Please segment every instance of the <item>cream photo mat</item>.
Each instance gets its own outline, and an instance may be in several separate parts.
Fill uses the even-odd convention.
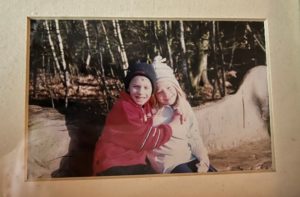
[[[180,1],[154,0],[108,1],[73,2],[68,0],[64,1],[40,1],[35,0],[28,2],[20,2],[16,5],[12,2],[1,2],[1,29],[0,36],[1,40],[0,93],[0,137],[1,141],[0,154],[1,196],[55,196],[82,196],[83,194],[91,196],[107,195],[112,196],[151,196],[155,195],[192,196],[204,195],[209,196],[233,196],[243,194],[243,196],[297,196],[300,192],[298,185],[300,178],[298,150],[300,149],[299,138],[299,122],[297,118],[300,114],[298,99],[300,95],[298,74],[299,70],[299,1],[266,1],[262,2],[258,0],[250,1],[238,1],[231,0],[224,3],[216,0],[207,2],[194,0]],[[26,114],[26,93],[27,35],[27,17],[40,17],[88,17],[92,18],[107,17],[119,17],[130,18],[134,17],[151,18],[179,18],[247,20],[252,19],[265,19],[267,35],[267,56],[269,68],[269,81],[271,85],[271,124],[273,136],[275,172],[257,173],[180,176],[160,177],[151,177],[99,179],[94,178],[75,180],[62,180],[29,182],[25,181],[25,169],[24,152],[25,129],[27,125]]]

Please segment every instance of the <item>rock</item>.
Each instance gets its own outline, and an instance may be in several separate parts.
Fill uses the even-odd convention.
[[[68,153],[68,149],[70,141],[70,137],[65,122],[65,117],[56,110],[51,108],[42,108],[38,106],[29,106],[29,118],[28,141],[28,179],[41,178],[47,178],[51,177],[51,172],[58,168],[62,158]]]
[[[199,126],[203,140],[208,149],[208,152],[211,153],[223,150],[227,150],[241,145],[247,143],[269,138],[269,109],[267,81],[267,71],[266,66],[257,66],[252,69],[246,74],[242,84],[236,94],[227,96],[220,101],[206,104],[200,107],[194,108],[197,117],[199,121]]]
[[[105,116],[101,115],[102,108],[100,107],[98,102],[94,103],[85,103],[71,103],[68,109],[60,108],[54,109],[52,108],[29,105],[29,117],[28,140],[28,179],[59,177],[71,177],[92,176],[92,163],[95,144],[98,138],[104,124]]]

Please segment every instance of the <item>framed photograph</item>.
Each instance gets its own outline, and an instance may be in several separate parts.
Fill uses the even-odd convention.
[[[224,20],[130,19],[91,19],[28,18],[30,29],[29,39],[28,100],[27,163],[27,180],[36,180],[42,178],[91,177],[104,168],[103,175],[171,175],[176,173],[201,174],[240,172],[257,172],[274,170],[272,158],[269,98],[266,46],[266,35],[265,20]],[[178,91],[172,92],[178,100],[186,100],[189,107],[183,106],[176,101],[165,104],[184,112],[186,116],[181,126],[174,126],[172,121],[161,123],[170,126],[172,135],[168,139],[155,146],[150,146],[145,149],[133,149],[145,143],[149,128],[143,125],[149,122],[144,122],[137,126],[133,115],[129,117],[124,108],[118,109],[118,103],[125,99],[120,97],[121,92],[131,95],[124,83],[131,74],[131,67],[138,63],[144,63],[155,67],[157,81],[153,85],[153,97],[160,105],[151,105],[151,109],[163,108],[164,102],[160,103],[159,94],[165,94],[165,99],[171,99],[170,93],[163,88],[170,86],[159,82],[177,81],[176,89],[180,89],[185,93],[182,97]],[[161,58],[160,63],[166,68],[162,71],[157,66],[156,58]],[[153,169],[152,173],[144,169],[138,170],[142,165]],[[158,113],[153,112],[149,120],[155,119]],[[128,146],[129,140],[123,140],[129,135],[132,140]],[[163,134],[152,140],[158,140],[165,135]],[[140,130],[137,137],[133,130]],[[109,147],[115,151],[103,151]],[[123,124],[123,129],[118,125],[113,125],[112,124]],[[178,138],[177,129],[182,133]],[[151,80],[151,75],[143,74]],[[170,119],[174,118],[175,114],[170,114]],[[129,162],[123,155],[131,158]],[[200,164],[207,166],[203,170]],[[171,72],[166,72],[167,67]]]
[[[33,0],[29,3],[21,2],[17,4],[10,2],[1,3],[0,86],[0,196],[142,196],[235,196],[241,194],[245,196],[298,196],[299,191],[299,134],[299,63],[299,1],[243,1],[229,0],[224,3],[217,0],[208,1],[188,0],[184,1],[156,0],[106,1],[41,1]],[[140,116],[136,123],[143,122],[147,129],[138,138],[127,135],[122,136],[123,125],[115,132],[107,132],[107,124],[110,120],[123,121],[124,114],[113,113],[122,95],[126,95],[132,80],[142,81],[154,96],[146,102],[155,109],[149,113],[127,113],[132,117]],[[125,145],[132,149],[140,149],[144,151],[139,164],[130,169],[126,175],[102,174],[112,166],[107,165],[99,170],[99,165],[103,165],[103,154],[115,149],[103,148],[103,141]],[[165,68],[164,72],[176,88],[175,95],[180,95],[180,104],[167,106],[157,104],[161,94],[168,91],[152,77],[152,67],[157,76],[157,68]],[[176,163],[163,172],[157,170],[166,155],[161,149],[173,151],[169,161]],[[125,76],[132,72],[130,65],[140,65],[142,69],[128,80]],[[131,173],[137,169],[152,169],[151,173]],[[140,129],[123,129],[134,134],[139,133]],[[197,128],[192,133],[186,123]],[[202,141],[200,150],[193,146]],[[105,154],[114,159],[120,152],[116,154]],[[166,148],[172,143],[177,150]],[[131,98],[138,103],[144,98]],[[116,139],[107,134],[120,134]],[[187,139],[177,146],[178,139]],[[118,164],[128,164],[128,158]],[[160,152],[162,157],[154,162]],[[175,128],[171,121],[178,122]]]

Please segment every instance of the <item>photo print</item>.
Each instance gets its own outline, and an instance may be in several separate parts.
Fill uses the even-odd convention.
[[[29,18],[28,43],[29,57],[27,89],[28,126],[26,131],[27,179],[34,180],[50,178],[133,175],[173,175],[184,173],[191,175],[239,172],[266,171],[273,170],[270,119],[268,76],[265,21],[261,20],[251,21],[240,20],[150,19],[89,19]]]

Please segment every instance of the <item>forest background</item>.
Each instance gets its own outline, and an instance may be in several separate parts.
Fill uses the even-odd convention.
[[[265,51],[264,22],[214,21],[179,21],[135,20],[61,20],[31,20],[30,45],[30,62],[29,103],[46,102],[54,107],[63,103],[68,108],[69,102],[98,101],[103,106],[104,112],[108,112],[123,86],[123,79],[129,65],[138,61],[151,63],[156,54],[166,58],[168,64],[172,68],[179,82],[186,93],[190,102],[195,106],[205,102],[221,98],[236,91],[245,73],[251,68],[259,64],[266,65]]]

